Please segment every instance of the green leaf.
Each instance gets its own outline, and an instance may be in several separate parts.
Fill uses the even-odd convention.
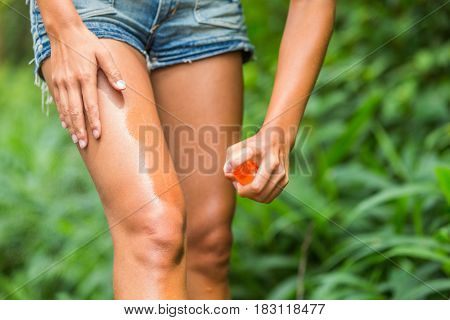
[[[425,184],[409,184],[401,186],[395,187],[384,190],[368,198],[361,202],[346,216],[345,220],[345,224],[348,228],[355,220],[360,219],[362,214],[377,206],[393,200],[400,199],[405,197],[409,197],[417,195],[429,195],[435,193],[436,189],[433,185]]]
[[[447,202],[450,206],[450,167],[446,167],[442,166],[440,167],[436,167],[435,169],[435,173],[438,180],[438,182],[439,188],[447,200]]]

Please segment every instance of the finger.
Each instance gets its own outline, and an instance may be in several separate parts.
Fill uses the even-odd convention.
[[[268,196],[266,196],[265,201],[265,203],[271,203],[275,198],[279,196],[286,186],[288,184],[289,180],[288,176],[286,175],[276,186]]]
[[[266,196],[266,203],[269,203],[273,201],[284,189],[289,182],[289,157],[287,156],[281,155],[280,159],[281,163],[278,169],[277,170],[280,174],[282,178],[276,183],[276,187],[272,190],[270,194]]]
[[[287,177],[283,176],[278,182],[274,182],[276,181],[270,183],[272,187],[267,189],[268,193],[264,192],[261,196],[262,197],[264,202],[267,203],[271,203],[284,189],[284,188],[287,184],[288,183],[283,181],[287,181]]]
[[[55,102],[61,124],[61,126],[65,129],[67,129],[68,126],[67,125],[64,118],[64,111],[61,105],[61,103],[59,95],[59,91],[57,87],[55,86],[54,86],[52,91],[52,95]]]
[[[237,194],[242,197],[251,199],[252,200],[259,202],[264,202],[262,198],[258,195],[260,194],[256,194],[249,188],[249,184],[244,186],[240,184],[236,181],[232,181],[233,185],[236,190]]]
[[[272,200],[271,197],[274,194],[278,195],[283,189],[282,182],[286,177],[286,174],[284,169],[285,168],[280,165],[275,172],[273,172],[270,179],[266,184],[264,188],[261,192],[260,194],[260,198],[265,202],[269,202]]]
[[[74,132],[72,135],[72,139],[74,143],[78,143],[81,149],[85,148],[87,145],[87,136],[85,126],[85,121],[84,116],[82,99],[80,90],[80,86],[78,82],[69,84],[68,92],[69,104],[69,112]]]
[[[74,143],[76,143],[73,138],[74,136],[75,131],[74,131],[72,122],[70,117],[69,110],[69,103],[67,91],[66,92],[65,86],[58,86],[58,95],[60,103],[61,111],[63,114],[63,118],[65,123]]]
[[[117,90],[121,91],[126,89],[126,84],[122,77],[122,76],[115,64],[112,56],[108,50],[105,47],[104,50],[100,50],[96,55],[99,67],[102,69],[111,85]]]
[[[257,196],[261,196],[262,191],[263,191],[271,180],[274,172],[280,164],[280,162],[277,154],[269,154],[263,158],[254,180],[248,185],[246,187],[245,192],[249,195]]]
[[[280,163],[272,175],[271,181],[267,184],[265,189],[261,193],[262,200],[266,203],[270,203],[283,191],[285,186],[289,183],[289,174],[288,176],[289,169],[289,158],[282,152],[279,157]]]
[[[271,203],[275,198],[279,196],[279,195],[283,190],[283,188],[279,185],[278,185],[270,191],[272,192],[264,198],[264,203]]]
[[[101,128],[99,116],[98,102],[97,87],[97,75],[95,70],[95,74],[90,78],[83,80],[81,84],[82,90],[82,94],[84,107],[91,131],[94,138],[99,139],[101,132]]]
[[[241,185],[240,183],[236,182],[235,183],[235,187],[239,196],[243,197],[248,198],[258,201],[260,201],[260,195],[261,189],[257,187],[252,183],[245,185]],[[267,176],[266,179],[269,180],[271,176]]]

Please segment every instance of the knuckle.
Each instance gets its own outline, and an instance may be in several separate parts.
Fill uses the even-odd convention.
[[[257,194],[261,192],[263,187],[261,184],[256,184],[258,185],[253,185],[250,187],[250,191],[253,193],[256,193]]]
[[[247,145],[245,146],[244,155],[249,158],[253,157],[257,153],[256,149],[252,146]]]
[[[52,76],[51,79],[51,84],[56,87],[61,83],[61,82],[60,78],[56,76]]]
[[[110,53],[109,52],[106,48],[100,45],[99,47],[98,45],[98,50],[97,54],[101,57],[104,58],[108,58]]]
[[[252,199],[260,203],[266,203],[266,199],[262,197],[252,197]]]
[[[61,111],[62,115],[67,119],[65,120],[70,120],[70,116],[68,107],[66,106],[65,105],[62,109],[62,113]]]
[[[84,71],[82,71],[78,73],[76,77],[77,77],[78,81],[83,82],[89,82],[91,80],[91,76],[92,77],[90,72]]]
[[[113,66],[111,71],[109,71],[110,76],[114,79],[119,79],[121,78],[120,73],[116,70],[114,66]]]
[[[96,116],[97,114],[97,108],[94,104],[90,103],[91,104],[86,104],[85,107],[90,116]]]
[[[67,105],[65,105],[61,100],[59,104],[60,110],[60,114],[64,115],[62,116],[67,116]]]
[[[273,159],[275,160],[272,160],[270,164],[270,168],[271,170],[275,170],[279,165],[280,163],[278,159]]]
[[[67,75],[62,81],[62,82],[65,86],[70,88],[75,86],[77,80],[76,76],[72,75]]]
[[[77,109],[72,108],[69,110],[69,114],[71,118],[75,120],[79,118],[81,114]]]

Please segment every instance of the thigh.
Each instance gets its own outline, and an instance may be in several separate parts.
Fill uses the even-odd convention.
[[[101,39],[103,43],[111,53],[116,64],[127,84],[127,89],[122,92],[115,91],[109,84],[101,70],[98,75],[98,92],[100,120],[102,124],[102,136],[98,141],[93,137],[88,127],[89,143],[87,148],[79,151],[92,177],[106,211],[110,223],[119,222],[126,213],[134,211],[156,199],[164,198],[174,202],[181,200],[177,197],[171,199],[175,193],[178,180],[164,138],[155,104],[145,59],[140,53],[125,43],[109,39]],[[52,73],[50,59],[45,60],[42,68],[45,79],[50,79]]]
[[[240,51],[216,56],[191,63],[177,65],[153,71],[151,78],[156,100],[161,107],[159,112],[176,169],[180,178],[191,175],[181,183],[185,198],[187,211],[188,231],[202,225],[208,218],[211,224],[222,223],[231,223],[235,197],[234,188],[224,177],[222,169],[226,156],[226,148],[239,140],[240,126],[242,119],[242,59]],[[221,208],[229,208],[229,210],[208,210],[212,207]],[[217,216],[220,212],[224,216]]]

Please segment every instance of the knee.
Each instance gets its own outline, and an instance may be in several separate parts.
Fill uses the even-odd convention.
[[[158,202],[158,205],[148,205],[124,218],[119,224],[116,231],[112,231],[116,249],[125,250],[128,257],[131,257],[137,263],[146,267],[154,269],[166,269],[175,267],[180,264],[184,255],[185,223],[185,216],[184,207],[167,203]]]
[[[227,277],[230,254],[232,243],[231,220],[234,208],[234,205],[221,204],[216,202],[215,204],[205,205],[202,212],[194,212],[202,217],[208,216],[213,218],[207,219],[200,219],[200,221],[192,223],[194,224],[188,227],[187,242],[189,255],[188,264],[188,268],[202,273],[212,278],[223,279]]]

